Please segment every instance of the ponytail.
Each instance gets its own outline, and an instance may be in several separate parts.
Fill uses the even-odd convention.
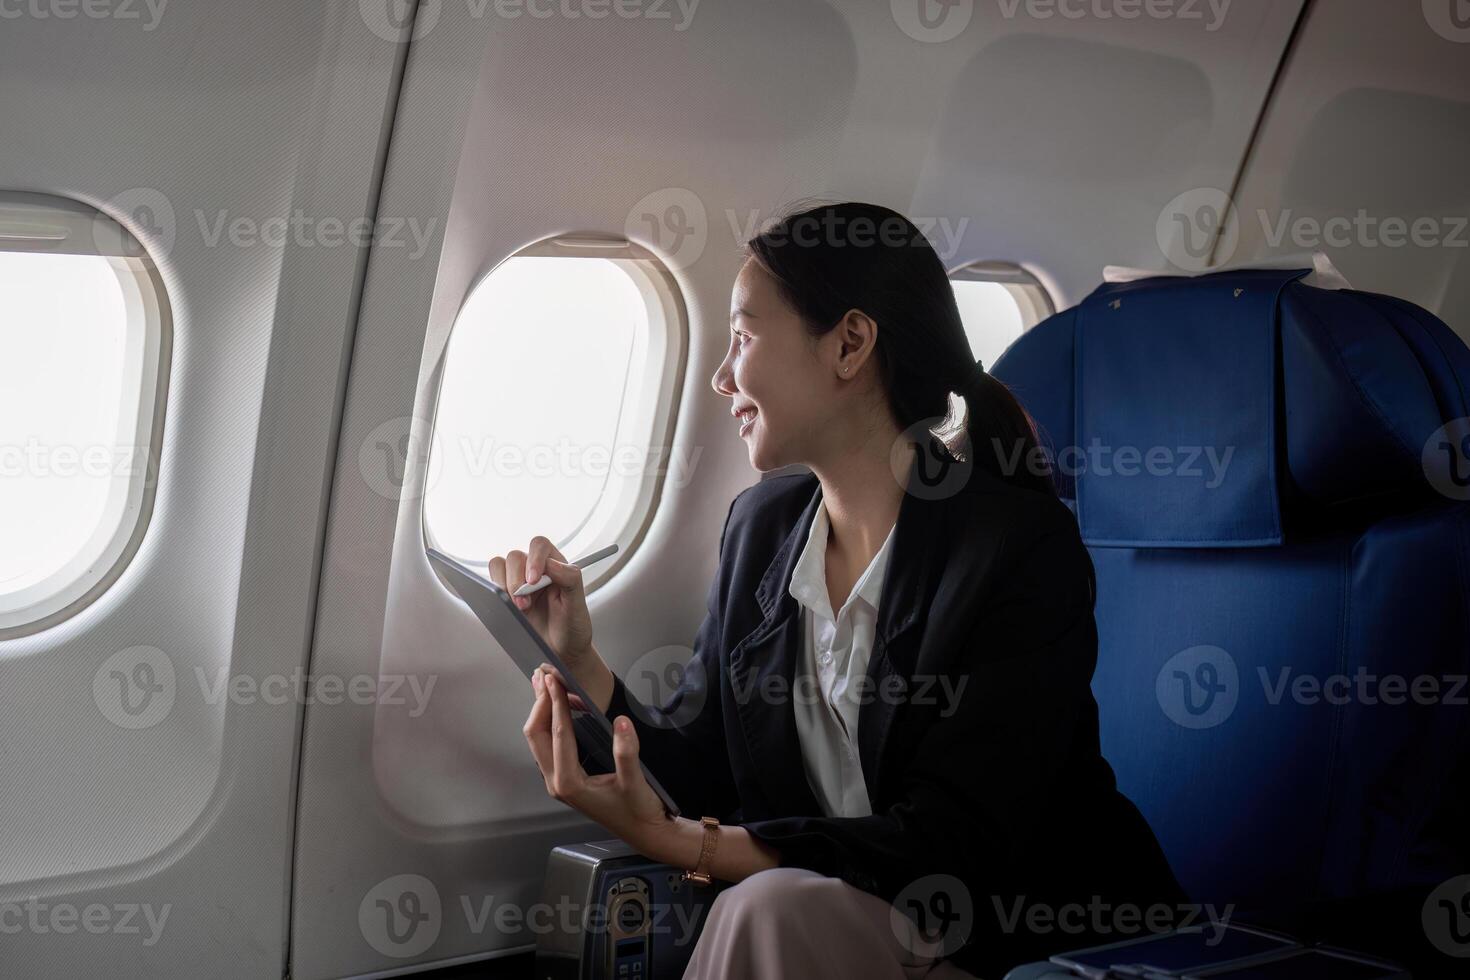
[[[966,408],[965,436],[970,446],[970,455],[976,466],[1007,482],[1054,496],[1056,491],[1050,469],[1040,451],[1034,422],[1006,385],[984,370],[977,361],[961,392]]]

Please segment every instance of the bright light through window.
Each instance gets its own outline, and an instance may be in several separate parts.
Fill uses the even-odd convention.
[[[973,354],[988,369],[1020,335],[1054,312],[1049,296],[1037,280],[1023,269],[1010,263],[986,262],[967,267],[952,275],[952,283],[957,303]]]
[[[137,546],[151,502],[156,409],[168,331],[167,309],[151,266],[132,240],[107,219],[74,202],[34,195],[0,196],[0,352],[0,638],[34,631],[73,613],[109,584]],[[109,254],[100,239],[131,243],[127,253]]]
[[[93,537],[103,515],[112,482],[122,404],[127,316],[121,287],[107,260],[97,256],[0,253],[0,348],[0,445],[6,448],[0,492],[0,591],[18,592],[54,574]]]
[[[991,282],[969,281],[954,281],[953,286],[973,354],[988,368],[1023,331],[1021,314],[1013,298],[1003,285]]]
[[[682,347],[682,320],[665,279],[650,260],[557,255],[520,255],[503,262],[473,290],[455,324],[445,356],[424,499],[424,518],[431,545],[474,563],[513,549],[525,549],[533,535],[546,535],[569,556],[616,541],[626,550],[646,513],[668,458],[659,423],[670,418],[670,386]]]

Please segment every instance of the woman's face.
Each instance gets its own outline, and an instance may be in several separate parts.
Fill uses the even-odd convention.
[[[812,459],[813,440],[828,430],[836,400],[835,346],[823,342],[834,337],[811,338],[797,313],[781,298],[775,280],[754,260],[748,258],[737,277],[732,294],[729,349],[711,381],[715,390],[731,399],[731,411],[754,467],[761,472]]]

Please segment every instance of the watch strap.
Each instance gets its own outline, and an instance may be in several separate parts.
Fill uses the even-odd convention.
[[[701,850],[695,869],[683,871],[682,879],[704,887],[711,884],[710,864],[718,841],[719,822],[715,817],[703,816],[700,821],[703,828],[703,836]]]

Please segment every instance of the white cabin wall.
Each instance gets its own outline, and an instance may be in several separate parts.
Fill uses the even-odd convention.
[[[0,903],[37,903],[40,924],[0,933],[0,976],[280,977],[284,965],[299,705],[207,698],[196,677],[286,678],[304,668],[346,336],[352,325],[362,251],[355,246],[273,245],[239,235],[210,239],[221,213],[257,229],[300,208],[309,221],[359,218],[370,209],[397,57],[396,47],[366,29],[356,0],[209,2],[167,4],[156,21],[143,3],[87,6],[132,17],[35,16],[65,7],[9,5],[0,26],[0,188],[65,195],[99,206],[138,231],[158,261],[172,304],[174,341],[155,508],[141,548],[114,586],[78,615],[41,633],[0,644]],[[138,645],[161,650],[174,670],[174,701],[161,722],[135,731],[111,723],[92,687],[111,656]],[[114,927],[97,934],[65,915],[104,906]],[[155,205],[156,234],[137,226],[131,209],[143,201]],[[145,919],[148,908],[162,921],[155,937]]]
[[[1355,288],[1399,296],[1436,313],[1464,338],[1470,338],[1470,201],[1470,27],[1456,28],[1448,16],[1453,0],[1389,3],[1372,0],[1335,0],[1313,4],[1252,153],[1236,201],[1241,233],[1234,260],[1323,248]],[[1407,228],[1425,220],[1418,243],[1403,230],[1383,229],[1383,222],[1395,219]],[[1327,222],[1338,222],[1328,238]]]

